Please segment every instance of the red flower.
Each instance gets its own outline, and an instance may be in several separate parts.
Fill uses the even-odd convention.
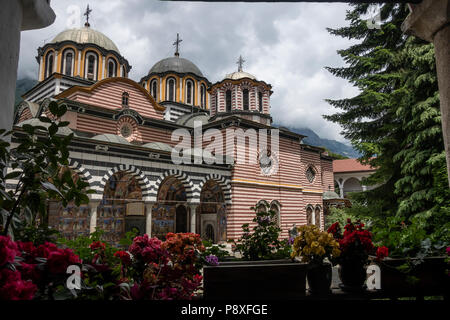
[[[9,236],[0,236],[0,266],[2,266],[7,263],[11,263],[14,262],[15,256],[20,255],[20,253],[18,249],[16,244],[11,240]]]
[[[105,247],[105,243],[98,241],[96,241],[92,243],[91,242],[90,249],[94,251],[94,250],[98,249],[103,250],[105,250],[106,246]]]
[[[381,260],[388,256],[388,248],[384,246],[381,246],[380,248],[379,246],[376,252],[376,255],[378,260]]]
[[[4,268],[0,270],[0,300],[31,300],[34,296],[35,292],[37,291],[37,287],[30,281],[26,281],[22,280],[19,271],[14,271]]]
[[[65,250],[59,249],[61,250],[55,251],[50,253],[47,262],[48,268],[51,273],[58,274],[65,273],[69,265],[81,263],[79,257],[73,253],[71,249],[63,249]]]
[[[16,241],[16,243],[20,251],[24,252],[29,255],[32,255],[34,250],[36,249],[34,246],[33,242],[28,242]]]
[[[121,261],[123,265],[130,265],[131,263],[131,258],[127,251],[117,251],[114,255],[114,256],[119,258]]]

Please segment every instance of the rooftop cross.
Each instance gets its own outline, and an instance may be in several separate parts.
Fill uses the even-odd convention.
[[[245,61],[240,54],[239,60],[236,62],[238,65],[238,71],[240,72],[244,71],[242,70],[243,64]]]
[[[89,5],[87,5],[87,8],[85,14],[84,12],[84,16],[86,16],[86,21],[85,25],[86,27],[90,27],[89,20],[89,16],[92,11],[93,10],[89,8]]]
[[[172,44],[177,47],[176,48],[175,56],[177,56],[178,58],[179,54],[179,45],[183,40],[179,38],[179,34],[177,32],[177,40]]]

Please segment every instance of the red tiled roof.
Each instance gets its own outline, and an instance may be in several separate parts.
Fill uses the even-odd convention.
[[[368,165],[364,165],[357,161],[357,159],[344,159],[340,160],[334,160],[333,163],[333,173],[351,172],[370,171],[376,170],[372,167]]]

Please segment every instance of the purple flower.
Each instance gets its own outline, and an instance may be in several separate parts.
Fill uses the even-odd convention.
[[[446,250],[447,255],[449,255],[450,257],[450,247],[447,247]]]
[[[288,241],[291,246],[294,242],[294,237],[289,237],[289,240]]]
[[[219,265],[219,261],[217,256],[213,255],[207,255],[205,259],[208,264],[212,266],[217,266]]]

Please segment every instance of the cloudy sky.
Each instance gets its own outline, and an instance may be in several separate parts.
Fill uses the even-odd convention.
[[[349,47],[350,41],[327,34],[326,27],[338,27],[348,24],[344,21],[347,4],[307,3],[236,3],[166,2],[142,0],[60,0],[50,2],[57,16],[55,23],[45,29],[22,32],[19,68],[19,78],[28,77],[36,79],[38,68],[35,58],[37,48],[52,40],[56,35],[76,20],[73,9],[78,7],[82,14],[88,2],[92,10],[90,21],[91,27],[103,33],[113,40],[132,66],[130,77],[138,82],[158,60],[174,55],[173,43],[178,32],[182,39],[180,56],[192,60],[212,83],[219,81],[227,74],[237,70],[236,62],[240,54],[245,58],[244,70],[272,85],[274,93],[271,97],[272,115],[274,122],[285,126],[306,127],[315,131],[319,136],[344,142],[338,125],[325,121],[321,115],[336,112],[324,99],[355,96],[356,90],[345,81],[333,76],[325,70],[324,66],[340,66],[344,63],[335,50]]]

